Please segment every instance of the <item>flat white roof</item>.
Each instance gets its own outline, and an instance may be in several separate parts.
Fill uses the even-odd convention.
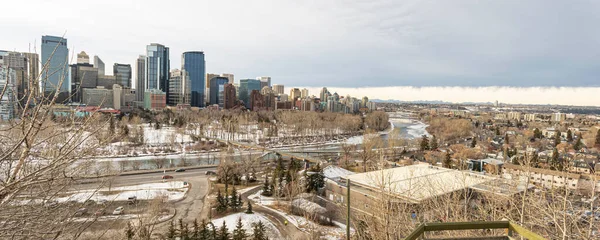
[[[342,178],[351,180],[353,185],[357,185],[377,191],[383,188],[388,194],[394,195],[412,202],[418,202],[433,197],[472,187],[493,180],[492,178],[477,174],[423,164],[418,164],[401,167],[343,176]]]

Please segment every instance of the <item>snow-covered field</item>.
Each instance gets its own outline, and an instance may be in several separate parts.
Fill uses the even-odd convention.
[[[331,165],[329,166],[328,166],[323,169],[323,173],[324,177],[331,179],[333,179],[348,175],[353,174],[355,173],[340,167],[332,165]]]
[[[166,182],[144,184],[120,187],[109,188],[104,188],[97,190],[85,190],[70,192],[68,196],[62,197],[56,199],[57,202],[65,202],[70,201],[85,202],[86,200],[101,201],[125,201],[130,197],[135,196],[139,200],[149,200],[158,197],[164,197],[170,201],[180,200],[184,197],[188,189],[182,181],[172,181]]]
[[[272,197],[268,197],[264,196],[261,195],[262,191],[263,190],[259,190],[259,191],[247,197],[250,199],[256,202],[257,204],[262,205],[273,205],[276,203],[276,199]]]
[[[246,231],[246,234],[253,234],[252,223],[257,223],[261,220],[264,225],[266,230],[266,235],[271,239],[283,239],[281,234],[273,223],[265,216],[259,213],[248,214],[244,213],[236,213],[224,217],[212,220],[212,222],[217,228],[221,227],[224,221],[226,224],[229,231],[233,231],[237,224],[238,218],[242,220],[243,227]]]

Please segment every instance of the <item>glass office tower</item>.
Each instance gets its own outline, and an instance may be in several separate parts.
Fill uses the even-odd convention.
[[[203,52],[199,51],[192,51],[188,52],[184,52],[182,55],[182,68],[187,74],[190,80],[191,86],[191,98],[190,105],[193,107],[204,107],[205,105],[204,101],[205,97],[205,85],[206,87],[205,78],[206,71],[205,64],[205,57]]]
[[[146,65],[145,73],[146,75],[146,89],[157,89],[162,91],[166,93],[167,100],[169,96],[168,88],[169,75],[170,71],[169,48],[157,43],[153,43],[147,46]]]
[[[41,86],[45,96],[52,95],[55,91],[59,91],[57,102],[62,102],[68,99],[69,95],[69,70],[68,57],[69,51],[67,45],[67,39],[61,37],[51,36],[42,36],[42,42],[41,46],[42,56],[42,66],[47,66],[42,72]]]

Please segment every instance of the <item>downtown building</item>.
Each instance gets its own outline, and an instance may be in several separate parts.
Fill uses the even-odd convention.
[[[239,105],[237,104],[239,103],[237,99],[236,89],[234,85],[230,83],[224,85],[224,109],[232,109]]]
[[[285,93],[284,85],[278,84],[274,84],[272,87],[274,92],[276,95],[280,95]]]
[[[167,104],[174,106],[185,105],[189,106],[191,99],[191,91],[190,87],[191,83],[190,79],[186,71],[182,70],[175,69],[170,72],[169,87],[169,99],[167,99]]]
[[[209,94],[210,98],[210,102],[209,100],[210,105],[218,105],[220,109],[221,108],[224,108],[225,98],[224,100],[225,90],[225,85],[228,84],[229,80],[228,78],[218,76],[220,77],[215,77],[210,80],[210,92]]]
[[[145,77],[144,106],[148,109],[155,109],[154,107],[148,108],[148,106],[157,106],[156,109],[163,109],[162,105],[166,105],[166,101],[169,97],[168,86],[170,69],[169,48],[163,45],[155,43],[146,46]],[[155,101],[165,100],[164,104]],[[164,93],[165,96],[162,96],[159,91]],[[145,99],[150,96],[152,99]]]
[[[44,35],[46,36],[42,36],[41,51],[41,61],[43,66],[45,66],[41,74],[41,87],[45,101],[51,100],[55,93],[58,95],[56,102],[61,103],[67,102],[69,99],[69,85],[70,85],[68,76],[69,68],[68,59],[69,55],[69,51],[67,43],[67,39],[61,37]]]
[[[244,102],[245,105],[247,109],[251,109],[250,96],[251,92],[255,89],[259,95],[260,93],[261,87],[260,80],[252,79],[242,79],[240,80],[239,93],[239,99]]]
[[[0,52],[0,85],[2,88],[6,87],[6,91],[2,95],[0,99],[0,121],[7,121],[15,118],[17,108],[16,87],[16,71],[3,62],[5,56],[7,56]]]
[[[136,105],[141,106],[143,106],[145,90],[146,90],[146,83],[145,79],[146,75],[145,73],[146,63],[146,56],[144,55],[140,55],[137,60],[136,63],[136,98],[135,96]]]
[[[191,51],[182,53],[182,71],[185,71],[188,78],[190,82],[190,97],[191,95],[190,104],[193,107],[204,107],[205,105],[206,93],[205,95],[206,85],[206,81],[205,76],[206,72],[205,61],[205,54],[201,51]]]
[[[38,96],[39,90],[38,74],[39,72],[39,55],[34,53],[26,53],[7,51],[0,51],[0,67],[5,68],[1,71],[4,73],[1,81],[6,84],[6,82],[12,86],[6,89],[13,95],[10,99],[14,100],[17,103],[24,107],[28,102],[33,105],[33,101]],[[20,110],[19,105],[13,105],[15,106],[14,110],[15,114],[19,114]],[[32,99],[28,100],[31,95]]]
[[[115,78],[116,84],[118,84],[125,88],[132,88],[132,82],[131,84],[132,76],[132,68],[130,64],[124,64],[114,63],[113,68],[113,75]]]
[[[266,86],[271,87],[271,77],[265,76],[261,77],[257,77],[257,80],[259,80],[261,85],[261,89]]]

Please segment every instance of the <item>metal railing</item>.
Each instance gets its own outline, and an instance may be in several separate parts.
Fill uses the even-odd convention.
[[[410,240],[425,239],[423,235],[427,232],[442,231],[465,230],[474,230],[497,229],[506,229],[508,234],[504,236],[506,236],[508,240],[517,233],[523,239],[538,240],[542,240],[546,239],[537,234],[526,229],[512,222],[508,221],[487,221],[485,222],[458,222],[436,223],[426,223],[422,224],[409,235],[405,240]],[[453,239],[461,239],[457,237]],[[469,238],[468,236],[463,238]]]

